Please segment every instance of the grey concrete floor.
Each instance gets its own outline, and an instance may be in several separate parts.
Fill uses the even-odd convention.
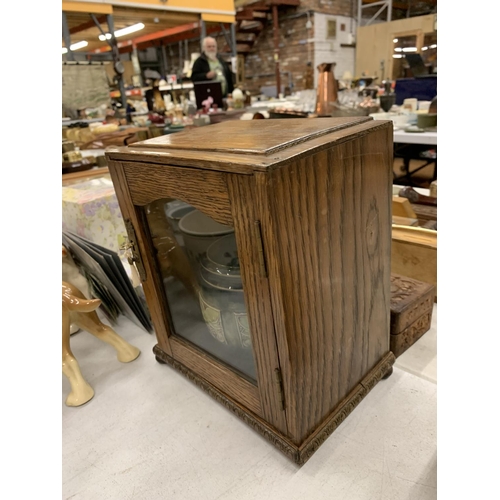
[[[82,407],[70,408],[63,404],[70,388],[67,379],[62,377],[62,482],[63,500],[87,500],[170,499],[174,500],[319,499],[352,500],[429,500],[437,498],[436,372],[437,306],[435,304],[431,329],[397,360],[392,376],[377,385],[303,467],[298,467],[248,426],[173,369],[157,363],[152,353],[155,338],[121,316],[115,330],[142,351],[138,359],[128,364],[118,362],[112,348],[102,343],[86,332],[82,331],[71,337],[71,346],[85,376],[95,391],[95,397]]]

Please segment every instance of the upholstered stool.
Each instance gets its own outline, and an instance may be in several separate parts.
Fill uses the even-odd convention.
[[[140,350],[130,344],[116,333],[111,327],[102,323],[95,311],[101,304],[101,300],[97,299],[88,300],[78,288],[62,280],[62,371],[69,381],[71,386],[71,391],[66,400],[66,406],[79,406],[91,400],[95,392],[82,375],[79,365],[70,348],[70,324],[74,323],[82,329],[87,331],[112,347],[117,351],[118,361],[126,363],[134,360],[140,355]]]

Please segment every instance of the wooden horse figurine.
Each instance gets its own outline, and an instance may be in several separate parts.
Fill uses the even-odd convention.
[[[82,329],[88,331],[99,339],[113,347],[117,352],[118,361],[126,363],[134,360],[140,355],[140,350],[130,344],[116,333],[111,327],[102,323],[95,311],[101,304],[101,299],[88,300],[78,288],[62,280],[62,371],[69,381],[71,386],[71,391],[66,400],[66,406],[79,406],[91,400],[94,395],[94,390],[83,377],[79,365],[70,348],[70,324],[75,323]]]

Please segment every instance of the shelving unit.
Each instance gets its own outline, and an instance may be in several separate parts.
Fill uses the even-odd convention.
[[[190,90],[194,88],[193,82],[184,82],[186,83],[180,83],[163,85],[159,86],[159,91],[187,90]],[[127,97],[144,97],[146,92],[147,91],[152,89],[152,87],[142,87],[128,90],[127,89],[125,93]],[[120,98],[120,90],[115,90],[110,92],[110,97],[115,99]]]

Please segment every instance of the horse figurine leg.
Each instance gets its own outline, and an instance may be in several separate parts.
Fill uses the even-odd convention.
[[[88,300],[78,288],[68,283],[63,281],[62,286],[63,336],[63,372],[69,380],[71,385],[71,392],[66,401],[67,406],[79,406],[89,401],[94,395],[93,389],[86,381],[81,373],[78,363],[70,348],[70,313],[75,324],[92,334],[102,341],[110,345],[116,350],[118,360],[125,363],[135,360],[140,354],[140,350],[129,343],[115,332],[111,327],[102,323],[95,311],[102,302],[98,299]]]
[[[94,390],[83,377],[79,365],[70,348],[70,312],[63,300],[62,313],[62,369],[63,373],[68,379],[71,386],[71,391],[67,397],[65,404],[72,407],[80,406],[91,400],[94,395]]]

